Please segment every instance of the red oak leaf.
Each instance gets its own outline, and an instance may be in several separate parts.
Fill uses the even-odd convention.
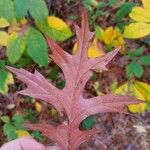
[[[92,135],[98,133],[101,129],[94,129],[86,131],[81,131],[79,128],[80,123],[88,116],[93,115],[97,113],[108,112],[125,112],[124,106],[131,104],[137,103],[141,102],[129,96],[116,96],[112,94],[86,99],[83,96],[83,90],[87,82],[92,74],[92,70],[98,69],[99,70],[106,70],[106,66],[113,58],[117,53],[119,49],[110,52],[103,56],[95,58],[88,58],[87,53],[88,48],[90,44],[90,40],[93,38],[93,33],[89,31],[87,16],[85,10],[82,14],[82,19],[81,28],[75,25],[78,46],[76,55],[72,55],[63,50],[56,42],[50,39],[47,39],[50,48],[52,52],[51,57],[56,64],[61,68],[64,74],[66,81],[66,85],[64,89],[60,90],[55,87],[38,72],[37,71],[33,74],[23,69],[17,69],[10,67],[6,68],[15,74],[16,74],[17,78],[23,82],[26,83],[27,87],[25,90],[18,92],[21,94],[31,96],[45,101],[53,105],[60,113],[65,112],[68,117],[68,121],[56,127],[52,125],[38,124],[31,124],[25,125],[34,130],[39,130],[46,136],[54,141],[60,146],[62,150],[73,150],[77,149],[80,144],[90,139]]]

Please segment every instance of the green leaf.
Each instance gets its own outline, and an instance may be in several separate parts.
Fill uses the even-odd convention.
[[[2,17],[6,19],[7,21],[12,22],[14,18],[14,6],[12,0],[0,0],[0,17]]]
[[[56,41],[63,41],[69,38],[73,35],[72,32],[67,32],[69,31],[65,32],[63,30],[59,30],[55,28],[50,27],[47,25],[45,25],[37,24],[38,28],[49,37]]]
[[[16,129],[11,123],[7,123],[3,126],[3,131],[5,136],[6,135],[10,132],[14,130],[16,130]]]
[[[97,25],[95,28],[96,38],[101,41],[103,41],[104,37],[104,31],[101,27]]]
[[[134,53],[135,56],[139,56],[140,55],[144,52],[144,47],[141,47],[137,49]]]
[[[62,80],[60,81],[56,84],[57,89],[58,88],[59,89],[63,89],[64,88],[66,83],[65,80]]]
[[[134,74],[134,63],[132,62],[128,64],[126,68],[127,76],[130,77]]]
[[[93,72],[91,79],[92,81],[96,81],[97,80],[97,76],[96,72]]]
[[[13,79],[12,74],[9,73],[9,72],[2,70],[0,70],[0,93],[5,94],[3,95],[7,94],[8,90],[8,84],[14,82],[12,81]]]
[[[8,141],[10,141],[16,139],[18,137],[16,133],[16,129],[11,123],[7,123],[3,126],[3,131],[5,136],[6,134]]]
[[[0,69],[3,69],[5,65],[5,61],[4,60],[0,60]]]
[[[27,0],[29,1],[28,8],[29,6],[29,11],[31,15],[38,23],[45,24],[47,21],[48,14],[48,10],[46,5],[44,1],[45,0]]]
[[[31,58],[20,58],[18,62],[17,61],[17,66],[20,67],[24,67],[32,63],[32,62]]]
[[[70,20],[73,20],[74,21],[78,19],[78,16],[76,15],[72,15],[68,16],[69,21]]]
[[[92,129],[95,124],[96,124],[96,119],[92,116],[87,117],[84,121],[83,121],[81,125],[81,129],[88,130]]]
[[[130,13],[132,9],[135,5],[135,3],[131,2],[128,2],[124,3],[116,13],[113,19],[114,22],[119,22],[120,21]]]
[[[25,121],[23,116],[16,114],[14,114],[12,118],[13,122],[13,123],[17,129],[20,128],[21,128],[22,123]]]
[[[103,14],[104,13],[105,15],[105,12],[101,11],[100,9],[102,9],[108,6],[108,3],[103,1],[99,1],[101,2],[98,2],[97,8],[99,9],[98,12],[97,13]]]
[[[134,64],[135,69],[134,67],[134,72],[135,76],[139,78],[142,77],[142,76],[144,72],[142,66],[136,62]]]
[[[96,0],[83,0],[83,3],[87,8],[92,6],[97,7],[98,3]]]
[[[111,7],[112,7],[118,4],[119,2],[119,0],[109,0],[108,2],[108,6]]]
[[[31,135],[35,138],[38,139],[39,136],[41,136],[41,134],[38,130],[34,130],[36,131],[33,131]]]
[[[7,137],[8,141],[11,141],[17,139],[18,137],[17,133],[13,130],[10,132],[8,132]]]
[[[141,47],[136,50],[131,52],[128,52],[128,56],[131,57],[135,57],[141,55],[144,51],[144,47]]]
[[[10,120],[9,116],[1,116],[0,119],[1,119],[3,123],[9,123],[10,121]]]
[[[49,62],[48,51],[47,43],[46,42],[42,34],[37,30],[33,28],[30,28],[27,35],[27,52],[30,57],[37,63],[41,66],[47,66]]]
[[[133,75],[134,75],[139,78],[143,75],[144,72],[142,66],[135,61],[133,61],[127,66],[126,71],[127,69],[127,76],[130,77]]]
[[[120,29],[122,32],[124,30],[125,26],[126,26],[130,24],[128,21],[124,22],[121,22],[121,21],[117,23],[116,27]]]
[[[23,20],[23,16],[24,18],[27,14],[28,8],[28,3],[27,2],[29,1],[25,0],[14,0],[15,14],[17,20],[20,21],[22,18]]]
[[[25,45],[26,47],[25,43],[25,39],[23,38],[17,37],[16,39],[12,40],[8,43],[7,53],[8,59],[12,64],[15,64],[18,60],[19,62],[19,60],[21,57],[25,49]]]
[[[42,135],[38,130],[34,130],[36,131],[32,131],[31,136],[32,134],[32,137],[40,141],[40,142],[44,142],[45,140],[45,139]]]
[[[25,119],[30,120],[28,121],[34,122],[36,118],[36,112],[34,110],[30,109],[25,109],[25,113],[26,113]]]
[[[59,70],[57,66],[55,66],[51,67],[51,69],[49,75],[48,74],[49,79],[54,80],[56,80],[57,75]]]
[[[139,58],[139,59],[142,63],[146,65],[150,65],[150,56],[143,56]]]
[[[150,109],[150,101],[148,101],[146,107],[149,111]]]

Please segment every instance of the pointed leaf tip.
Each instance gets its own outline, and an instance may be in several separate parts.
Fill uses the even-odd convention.
[[[4,67],[8,70],[13,73],[17,71],[17,69],[10,66],[5,65],[7,66]]]

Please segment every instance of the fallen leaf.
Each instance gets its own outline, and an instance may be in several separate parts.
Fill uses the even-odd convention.
[[[52,107],[50,110],[50,114],[53,118],[57,119],[59,115],[58,111],[54,108]]]
[[[27,24],[28,22],[29,21],[25,18],[24,18],[20,20],[20,24],[23,25]]]
[[[131,38],[131,39],[144,37],[145,36],[149,34],[150,34],[150,24],[149,24],[142,22],[136,22],[138,23],[133,23],[127,26],[126,27],[124,33],[124,37],[127,38]]]
[[[29,136],[30,135],[28,131],[24,130],[17,130],[16,132],[19,138]]]
[[[94,81],[93,87],[95,91],[98,96],[100,95],[104,95],[100,90],[100,84],[97,80],[95,83]]]
[[[149,11],[150,9],[150,1],[148,0],[142,0],[143,5],[145,9]]]
[[[116,36],[115,32],[112,26],[107,28],[106,27],[104,34],[104,39],[103,40],[105,44],[109,44],[113,41]]]
[[[3,46],[7,46],[9,37],[8,33],[4,31],[0,31],[0,45]]]
[[[6,71],[0,70],[0,93],[4,94],[5,96],[7,94],[8,90],[8,86],[9,84],[13,84],[14,82],[14,80],[12,74]]]
[[[141,7],[134,7],[129,15],[133,20],[141,22],[150,22],[150,14],[149,10],[147,10]]]
[[[65,35],[69,37],[73,35],[73,34],[70,28],[64,21],[57,17],[53,16],[49,16],[47,19],[49,27],[53,29],[54,29],[53,32],[53,34],[55,30],[57,31],[61,31],[63,34],[67,34]]]
[[[11,25],[10,25],[8,29],[8,33],[11,34],[14,32],[19,32],[17,31],[21,30],[20,24],[18,22],[14,21],[13,21]]]
[[[102,48],[102,47],[99,42],[98,42],[96,38],[95,38],[91,44],[91,45],[88,50],[88,57],[91,58],[92,58],[104,55],[105,54],[103,49]],[[77,43],[75,43],[73,49],[73,54],[75,54],[77,50]]]
[[[42,107],[41,103],[37,102],[35,102],[35,108],[37,112],[41,112],[42,108]]]
[[[124,37],[127,38],[135,39],[136,38],[140,38],[146,36],[150,34],[150,14],[149,12],[150,8],[150,4],[149,0],[142,0],[142,4],[143,2],[144,7],[133,7],[133,8],[130,14],[129,15],[134,21],[138,21],[134,23],[132,23],[127,26],[126,27],[124,31]]]
[[[8,44],[15,40],[18,36],[18,33],[16,32],[14,32],[9,35],[7,46],[8,45],[10,45]]]
[[[45,146],[39,143],[30,136],[25,136],[27,137],[24,137],[14,140],[3,145],[0,149],[3,150],[24,150],[22,149],[27,150],[45,150],[46,148]]]
[[[117,54],[119,49],[117,49],[106,54],[95,58],[89,58],[87,53],[90,42],[94,34],[90,32],[88,22],[88,17],[85,11],[82,14],[82,18],[81,27],[75,26],[77,37],[78,48],[76,54],[72,55],[68,53],[59,46],[54,40],[47,38],[51,51],[51,57],[56,64],[62,69],[66,82],[65,87],[61,90],[57,88],[53,85],[46,79],[37,71],[31,73],[23,69],[18,69],[11,67],[6,66],[10,71],[16,74],[17,78],[22,81],[27,85],[27,88],[19,92],[20,94],[25,95],[31,96],[35,98],[40,99],[53,105],[57,110],[61,114],[65,112],[68,117],[67,122],[66,120],[60,124],[56,126],[48,124],[26,124],[26,127],[34,130],[38,130],[42,132],[42,134],[56,142],[61,148],[63,150],[69,150],[67,149],[76,150],[80,144],[84,142],[90,140],[91,136],[101,131],[100,129],[93,129],[84,131],[79,129],[81,122],[89,116],[99,113],[113,112],[117,112],[128,113],[123,109],[126,105],[139,103],[141,101],[129,96],[117,96],[113,94],[108,94],[100,96],[89,98],[85,98],[83,95],[84,88],[87,82],[92,76],[92,72],[90,71],[97,69],[102,70],[106,70],[106,66],[113,58]]]
[[[150,93],[149,88],[150,90],[150,85],[147,84],[143,82],[137,81],[136,80],[131,83],[127,82],[121,86],[119,87],[115,90],[115,94],[124,95],[127,93],[128,93],[133,96],[134,96],[138,99],[140,99],[146,101],[150,100]],[[139,112],[137,113],[141,113],[145,111],[146,109],[146,103],[141,103],[139,104],[129,105],[128,107],[131,112],[135,113]]]
[[[108,46],[110,46],[116,48],[121,47],[119,51],[121,54],[125,54],[126,52],[125,46],[125,42],[123,36],[121,32],[118,28],[114,28],[111,26],[107,28],[106,28],[104,32],[103,29],[100,28],[96,30],[97,32],[97,37],[99,37],[98,40],[99,38],[101,42],[102,41]],[[98,31],[99,29],[99,33]]]
[[[102,48],[102,47],[96,38],[95,38],[92,43],[88,50],[88,56],[89,58],[93,58],[104,55],[105,54],[103,49]]]
[[[7,20],[2,17],[0,17],[0,28],[4,28],[10,26],[10,24]]]
[[[95,30],[96,36],[97,39],[101,41],[103,41],[104,37],[104,31],[100,26],[96,26]]]

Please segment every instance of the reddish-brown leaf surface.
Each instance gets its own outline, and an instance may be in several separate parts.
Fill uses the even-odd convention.
[[[32,137],[28,136],[26,137],[25,137],[18,139],[14,140],[4,144],[0,149],[1,150],[46,150],[46,147],[43,145],[34,140]]]
[[[101,70],[106,70],[106,66],[113,58],[117,53],[118,49],[108,53],[103,56],[95,58],[88,58],[87,53],[88,48],[93,35],[89,30],[88,22],[86,12],[82,12],[82,19],[81,28],[76,25],[75,27],[76,31],[78,47],[77,53],[74,56],[66,52],[54,41],[50,39],[47,39],[50,48],[52,52],[51,57],[56,64],[61,68],[64,74],[66,81],[66,85],[64,89],[60,90],[55,87],[50,83],[37,71],[33,74],[22,69],[17,69],[10,67],[6,67],[16,75],[18,79],[27,84],[27,88],[25,90],[18,92],[21,94],[31,96],[45,101],[51,104],[61,113],[66,113],[68,117],[68,121],[56,127],[51,125],[39,124],[29,124],[26,126],[34,130],[39,130],[46,136],[54,141],[60,146],[62,150],[73,150],[77,149],[80,144],[90,139],[92,135],[98,133],[101,129],[94,129],[86,131],[81,131],[79,128],[80,123],[87,117],[94,114],[98,113],[107,112],[125,112],[123,108],[127,105],[141,102],[127,96],[116,96],[112,94],[86,99],[83,96],[83,90],[86,83],[92,75],[91,71],[96,69]]]

